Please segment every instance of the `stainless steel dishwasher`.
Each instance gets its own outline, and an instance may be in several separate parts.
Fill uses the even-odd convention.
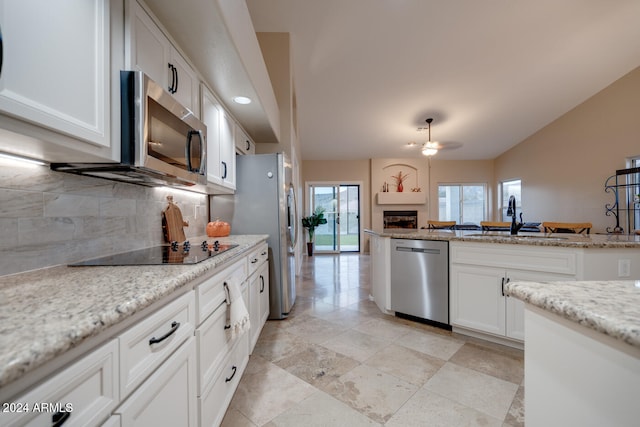
[[[449,326],[449,290],[448,241],[413,240],[407,239],[391,239],[391,257],[390,264],[391,292],[390,307],[398,315],[407,315],[416,317],[440,324],[439,326]]]

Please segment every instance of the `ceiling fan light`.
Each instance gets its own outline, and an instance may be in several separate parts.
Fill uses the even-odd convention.
[[[422,154],[425,156],[432,156],[438,153],[438,149],[428,145],[426,143],[422,150]]]

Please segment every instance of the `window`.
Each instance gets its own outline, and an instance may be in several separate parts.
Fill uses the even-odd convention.
[[[500,186],[501,196],[501,216],[503,221],[510,221],[512,218],[507,216],[508,201],[511,195],[515,196],[517,210],[522,213],[521,190],[521,180],[511,180],[509,181],[503,181]]]
[[[439,214],[438,219],[442,221],[456,221],[457,224],[478,224],[485,219],[486,207],[486,184],[447,184],[438,186],[439,210]]]

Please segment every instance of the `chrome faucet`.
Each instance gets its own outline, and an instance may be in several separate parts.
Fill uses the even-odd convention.
[[[517,235],[518,231],[523,227],[522,211],[520,214],[520,222],[516,224],[516,198],[512,195],[509,199],[508,203],[507,216],[512,216],[512,222],[510,228],[510,235]]]

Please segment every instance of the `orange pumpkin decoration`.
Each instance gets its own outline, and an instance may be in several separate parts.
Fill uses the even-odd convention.
[[[207,224],[206,229],[206,233],[208,237],[224,237],[229,235],[231,228],[229,223],[216,219],[216,220]]]

